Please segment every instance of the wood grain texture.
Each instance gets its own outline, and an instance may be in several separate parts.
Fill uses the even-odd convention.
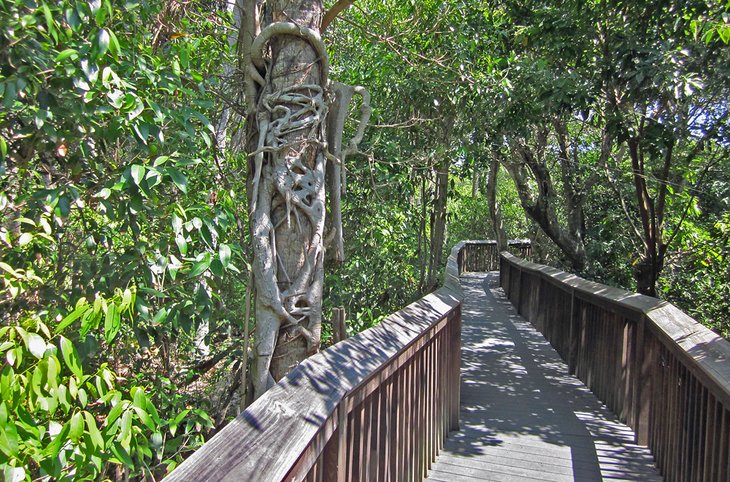
[[[502,481],[565,481],[636,480],[660,482],[662,478],[653,467],[653,458],[647,449],[634,444],[632,431],[620,422],[581,382],[568,373],[568,368],[546,340],[523,318],[517,315],[496,284],[496,274],[468,274],[462,279],[465,292],[462,345],[461,431],[450,434],[426,480],[449,482]]]
[[[398,454],[404,469],[414,476],[420,472],[427,445],[417,434],[425,425],[424,416],[427,400],[423,384],[426,378],[428,348],[441,332],[448,334],[452,352],[459,347],[458,331],[461,297],[458,260],[462,244],[453,249],[447,263],[445,286],[386,318],[381,324],[341,342],[306,360],[172,472],[166,481],[224,481],[333,480],[333,474],[324,472],[325,467],[338,471],[334,480],[373,480],[382,472],[379,466],[391,462],[379,457],[379,443],[387,438],[381,431],[384,417],[391,417],[398,426],[398,436],[389,450]],[[458,391],[458,366],[442,356],[439,362],[450,366],[453,374],[443,380],[452,386],[447,389]],[[449,418],[448,430],[453,429],[455,417],[458,424],[458,405],[451,403],[444,410],[444,416]],[[382,399],[388,393],[399,397],[390,405],[398,407],[395,415],[389,414]],[[402,480],[402,473],[388,475],[393,480]],[[399,382],[397,390],[387,388]]]
[[[636,431],[638,442],[645,443],[652,449],[667,480],[702,480],[726,482],[727,459],[718,463],[716,457],[726,456],[728,435],[721,420],[730,419],[730,343],[700,324],[668,302],[588,281],[552,268],[531,263],[503,251],[500,261],[500,281],[514,306],[534,324],[569,363],[572,371],[605,403]],[[564,350],[565,330],[561,331],[563,325],[570,326],[570,350]],[[564,295],[568,295],[572,308],[569,316],[559,310],[565,303]],[[544,288],[534,289],[538,281]]]

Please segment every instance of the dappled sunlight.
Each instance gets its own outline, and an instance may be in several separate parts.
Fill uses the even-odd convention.
[[[569,374],[567,367],[540,333],[515,312],[498,285],[498,272],[478,275],[473,273],[461,278],[465,296],[463,309],[462,346],[461,430],[450,435],[443,451],[429,476],[429,480],[548,480],[563,481],[622,480],[662,480],[654,468],[654,459],[646,448],[635,445],[633,432],[623,424],[578,380]]]

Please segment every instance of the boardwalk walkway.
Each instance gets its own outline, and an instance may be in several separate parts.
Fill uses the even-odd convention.
[[[464,292],[462,347],[461,430],[450,435],[427,480],[449,482],[472,481],[598,481],[603,480],[662,481],[653,465],[653,458],[647,449],[633,444],[633,433],[602,405],[582,383],[568,374],[567,367],[545,339],[514,311],[498,285],[498,273],[468,274],[461,279]]]

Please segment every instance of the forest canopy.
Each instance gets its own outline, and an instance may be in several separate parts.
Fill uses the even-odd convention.
[[[344,122],[343,155],[315,151],[338,168],[340,208],[327,207],[323,233],[335,232],[333,212],[341,216],[342,254],[332,240],[322,256],[321,345],[333,343],[332,309],[345,308],[349,334],[360,332],[438,285],[447,250],[461,239],[532,239],[536,261],[558,266],[588,278],[669,300],[718,333],[730,338],[730,110],[730,3],[714,1],[472,1],[238,2],[158,0],[3,0],[0,4],[0,320],[0,465],[6,480],[159,479],[253,400],[258,340],[253,274],[257,249],[251,227],[257,106],[263,103],[279,44],[260,42],[258,69],[245,49],[246,5],[259,6],[261,27],[292,5],[309,5],[332,14],[321,34],[323,50],[314,61],[329,79],[357,89]],[[252,91],[244,80],[257,72],[263,82]],[[331,99],[333,84],[325,82],[321,97]],[[273,160],[272,149],[260,154]]]

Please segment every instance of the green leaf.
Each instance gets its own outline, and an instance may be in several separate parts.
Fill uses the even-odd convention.
[[[168,168],[167,172],[175,184],[183,193],[187,193],[187,188],[188,184],[186,176],[180,171],[174,168]]]
[[[78,410],[71,418],[70,422],[69,437],[72,441],[72,442],[77,443],[79,439],[83,436],[84,430],[84,422],[82,413]]]
[[[207,252],[201,257],[201,259],[195,263],[194,263],[189,274],[190,277],[194,277],[198,276],[204,272],[208,269],[211,263],[212,259],[211,253]]]
[[[5,466],[3,471],[4,477],[5,482],[20,482],[26,479],[26,471],[23,467],[19,467]]]
[[[19,246],[23,246],[29,244],[33,239],[33,235],[30,233],[24,233],[18,238],[18,242]]]
[[[128,114],[128,118],[130,121],[138,117],[144,110],[144,105],[139,98],[135,96],[135,102],[134,107],[130,110]],[[149,133],[149,128],[147,128],[147,133],[140,132],[140,137],[145,139]]]
[[[110,345],[118,333],[121,325],[121,318],[117,308],[116,304],[110,303],[107,309],[106,317],[105,318],[104,331],[105,341]]]
[[[35,333],[28,333],[26,344],[28,349],[32,355],[39,359],[42,359],[46,349],[46,342],[42,337]]]
[[[47,26],[48,26],[49,32],[53,32],[55,29],[55,24],[52,13],[51,13],[50,9],[47,4],[42,4],[41,8],[42,8]]]
[[[85,304],[81,304],[74,310],[61,320],[61,321],[56,327],[56,333],[60,333],[85,313],[89,306]]]
[[[121,309],[122,311],[127,308],[133,304],[133,296],[132,291],[128,288],[126,288],[123,293]]]
[[[19,439],[14,420],[4,426],[4,430],[0,430],[0,452],[4,453],[11,458],[17,455],[19,451]]]
[[[174,437],[176,433],[178,427],[181,422],[186,418],[190,411],[190,409],[185,409],[178,414],[173,420],[169,422],[169,427],[171,435]]]
[[[59,433],[54,436],[52,442],[44,448],[43,453],[51,459],[55,459],[58,455],[60,453],[61,447],[67,443],[67,436],[69,431],[70,423],[66,423],[63,427]]]
[[[230,265],[232,254],[231,247],[226,244],[221,244],[219,247],[219,257],[222,264],[225,269]]]
[[[165,307],[162,307],[156,314],[153,318],[151,322],[152,325],[154,326],[162,324],[167,319],[168,311]]]
[[[220,260],[218,259],[213,259],[210,264],[210,269],[211,271],[215,276],[222,277],[224,276],[224,269],[222,264]]]
[[[131,439],[132,417],[132,410],[126,410],[122,416],[121,427],[121,431],[117,439],[126,450],[129,450],[130,446]]]
[[[122,463],[130,469],[134,469],[135,465],[126,449],[118,443],[114,443],[111,447],[112,453],[120,460],[118,461]]]
[[[73,56],[75,58],[79,57],[78,56],[78,51],[75,49],[69,48],[64,50],[57,55],[55,59],[56,62],[61,62],[66,59]]]
[[[182,234],[178,234],[175,239],[175,241],[182,256],[186,256],[188,248],[186,239],[185,238]]]
[[[105,29],[101,29],[97,36],[97,43],[99,50],[99,57],[103,56],[107,52],[109,48],[110,42],[110,37],[109,32]]]
[[[113,54],[118,56],[121,52],[121,50],[119,42],[116,35],[115,35],[113,31],[109,30],[108,31],[108,35],[109,33],[110,40],[109,44],[110,50]]]
[[[104,441],[102,436],[100,432],[97,427],[96,422],[92,414],[86,411],[83,412],[86,423],[87,430],[90,436],[92,442],[94,446],[102,450],[104,449]]]
[[[5,159],[7,155],[8,149],[6,141],[3,136],[0,136],[0,161]]]
[[[131,168],[131,175],[133,180],[136,185],[139,185],[144,178],[146,169],[143,165],[132,165]]]
[[[111,426],[118,418],[121,414],[124,409],[128,406],[128,401],[124,400],[125,401],[120,401],[114,405],[107,416],[106,422],[108,426]]]
[[[71,341],[61,335],[60,340],[61,351],[65,363],[75,376],[79,378],[83,378],[83,371],[76,350]],[[75,399],[75,394],[72,389],[71,393]]]

